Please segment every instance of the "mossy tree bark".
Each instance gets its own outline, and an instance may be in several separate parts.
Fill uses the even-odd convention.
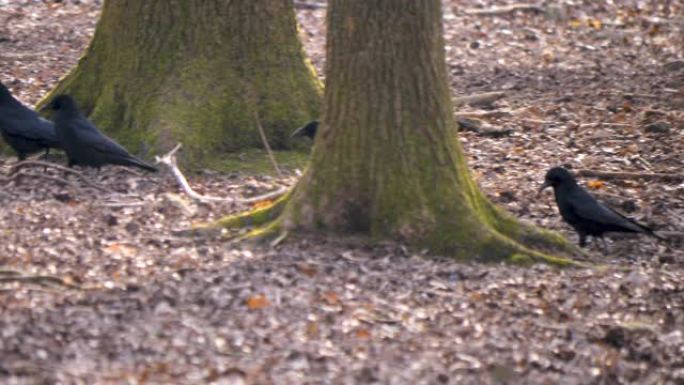
[[[390,238],[437,253],[468,259],[495,261],[510,259],[524,261],[539,259],[562,264],[569,261],[548,254],[571,254],[578,251],[560,236],[519,222],[489,202],[473,181],[468,171],[462,149],[457,139],[446,70],[440,0],[396,0],[389,2],[368,2],[364,0],[331,0],[329,4],[325,106],[325,115],[317,136],[309,168],[294,190],[271,208],[224,219],[217,225],[228,226],[272,222],[253,233],[261,235],[296,229],[331,233],[364,234],[376,239]]]
[[[256,111],[273,148],[288,149],[290,131],[313,117],[318,118],[322,101],[322,87],[305,56],[299,39],[292,0],[183,0],[106,0],[91,44],[79,63],[41,103],[46,102],[58,93],[70,93],[95,123],[136,153],[167,150],[179,141],[184,144],[183,159],[189,166],[211,166],[221,153],[261,144],[255,121]]]

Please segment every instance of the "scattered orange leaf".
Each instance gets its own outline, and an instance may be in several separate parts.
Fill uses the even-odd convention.
[[[132,246],[120,243],[114,243],[102,249],[104,252],[110,254],[117,254],[122,256],[131,257],[135,255],[138,249]]]
[[[312,277],[316,275],[318,271],[314,265],[306,263],[300,263],[298,264],[297,265],[297,270],[303,274],[308,275],[306,276]]]
[[[602,189],[605,185],[606,184],[602,181],[598,180],[592,180],[587,182],[587,186],[591,189],[598,190],[598,189]]]
[[[568,22],[568,23],[570,27],[575,28],[579,28],[582,24],[583,23],[579,20],[577,19],[573,19]]]
[[[600,30],[602,27],[602,23],[600,20],[596,19],[588,19],[587,21],[587,25],[597,30]]]
[[[371,333],[369,330],[362,328],[358,328],[355,332],[356,337],[362,339],[368,339],[371,337]]]
[[[340,302],[339,298],[336,293],[335,293],[331,291],[327,291],[329,292],[324,292],[322,295],[323,300],[329,304],[330,305],[336,305]]]
[[[246,302],[248,309],[252,310],[261,309],[269,306],[270,304],[268,300],[265,295],[261,294],[260,294],[249,297]]]

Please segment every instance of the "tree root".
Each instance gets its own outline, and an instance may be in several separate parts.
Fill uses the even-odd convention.
[[[255,228],[246,234],[235,239],[236,241],[256,238],[260,238],[263,236],[276,234],[280,227],[280,222],[279,218],[291,195],[290,191],[269,205],[249,211],[234,215],[230,215],[213,222],[197,225],[190,229],[177,231],[173,234],[179,236],[196,236],[200,235],[213,236],[220,234],[220,231],[224,229]]]
[[[510,263],[520,265],[530,265],[539,262],[561,267],[590,267],[589,263],[555,255],[556,252],[566,256],[581,255],[590,258],[588,254],[570,243],[559,234],[521,223],[492,206],[496,213],[496,221],[501,225],[490,224],[486,226],[490,235],[489,239],[484,241],[482,260],[501,260],[500,255],[508,256],[504,260]],[[272,204],[266,207],[235,215],[225,217],[215,222],[201,226],[194,230],[214,231],[218,229],[252,228],[249,232],[233,239],[233,241],[270,241],[271,248],[278,245],[288,236],[287,230],[283,225],[283,212],[290,199],[292,191]],[[509,228],[518,230],[516,231],[504,231]],[[511,225],[507,221],[515,224]]]
[[[210,227],[229,228],[234,228],[258,226],[263,225],[276,220],[283,211],[292,193],[288,193],[281,197],[270,205],[266,207],[255,209],[251,211],[225,217],[209,225]]]

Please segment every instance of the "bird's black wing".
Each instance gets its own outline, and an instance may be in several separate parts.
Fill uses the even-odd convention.
[[[126,158],[131,157],[127,150],[113,140],[103,134],[85,118],[81,118],[70,123],[75,132],[79,142],[88,147],[106,155]]]
[[[157,171],[157,168],[138,159],[132,155],[122,146],[102,133],[86,119],[81,119],[74,122],[79,142],[100,154],[107,163],[123,165],[132,165],[140,167],[150,171]]]
[[[39,142],[43,145],[50,147],[59,147],[54,125],[51,121],[42,118],[35,112],[23,106],[9,106],[9,110],[3,109],[2,113],[5,113],[4,123],[2,127],[6,135],[32,141]]]
[[[635,232],[652,234],[652,230],[648,227],[644,226],[612,209],[599,202],[588,193],[580,188],[576,188],[570,193],[568,201],[573,210],[576,215],[584,220],[589,221],[608,226],[618,226]]]

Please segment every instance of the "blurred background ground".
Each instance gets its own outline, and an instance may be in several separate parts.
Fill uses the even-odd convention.
[[[187,200],[169,175],[151,176],[111,167],[92,177],[105,190],[91,189],[74,179],[58,184],[32,174],[4,183],[0,197],[0,266],[30,274],[51,275],[88,289],[83,292],[45,284],[6,282],[0,285],[0,383],[134,383],[296,384],[301,383],[475,384],[684,384],[684,249],[681,237],[660,243],[644,237],[611,237],[608,256],[590,245],[594,260],[608,265],[604,270],[557,270],[540,265],[530,269],[493,265],[462,265],[446,259],[427,259],[395,244],[371,244],[362,240],[291,239],[272,250],[215,239],[174,236],[174,230],[249,208],[244,204],[227,203],[197,204]],[[484,123],[510,132],[496,136],[467,131],[459,133],[474,175],[489,197],[522,219],[557,230],[576,242],[576,235],[559,218],[551,193],[535,196],[547,168],[561,163],[574,169],[684,174],[684,78],[681,1],[561,1],[533,10],[492,15],[481,12],[514,2],[465,0],[444,2],[447,55],[454,97],[503,90],[507,96],[486,106],[459,106],[454,112],[486,116]],[[0,78],[24,103],[34,104],[77,62],[92,35],[101,5],[99,1],[59,1],[0,0]],[[580,178],[594,194],[662,232],[681,233],[684,226],[684,180]],[[203,172],[189,176],[192,184],[202,194],[230,197],[252,196],[297,182],[294,169],[281,178],[238,171],[230,173]],[[325,58],[325,2],[296,3],[302,42],[321,76]],[[15,159],[0,158],[0,174],[6,175]]]

